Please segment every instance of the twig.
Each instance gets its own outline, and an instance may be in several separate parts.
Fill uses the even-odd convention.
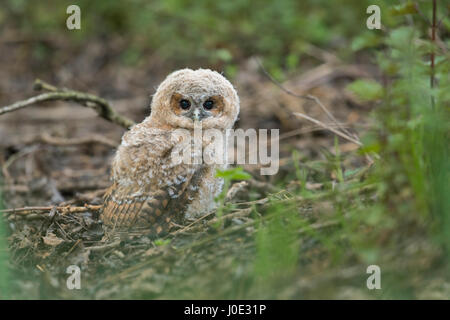
[[[192,231],[200,228],[199,223],[207,218],[208,218],[217,212],[213,211],[195,220],[191,223],[187,225],[182,228],[172,232],[163,238],[168,238],[178,234],[182,234],[188,231]],[[229,219],[237,216],[248,215],[253,210],[252,206],[251,208],[239,209],[236,211],[221,217],[215,217],[209,220],[206,224],[209,226],[213,225],[219,221],[224,221],[225,219]],[[226,197],[226,201],[231,201],[236,195],[241,190],[250,184],[246,181],[243,181],[236,183],[232,186],[228,192]]]
[[[257,62],[263,72],[268,78],[272,82],[283,91],[288,94],[295,97],[308,100],[314,101],[337,126],[348,135],[352,134],[334,117],[317,97],[313,95],[308,94],[306,95],[300,95],[293,92],[288,89],[287,89],[280,83],[270,75],[271,74],[267,71],[259,60],[257,60]]]
[[[30,192],[30,188],[26,185],[3,185],[5,186],[1,186],[0,189],[1,190],[4,192],[10,192],[25,193]]]
[[[241,191],[246,187],[250,184],[249,183],[245,181],[241,181],[233,184],[228,191],[226,196],[225,201],[230,201]]]
[[[107,188],[103,188],[101,189],[84,193],[76,193],[74,198],[63,203],[60,205],[70,205],[80,201],[87,202],[93,202],[91,201],[98,197],[102,197],[105,192],[106,192]]]
[[[314,96],[309,94],[305,95],[299,95],[285,88],[269,74],[262,64],[258,59],[257,61],[260,67],[266,76],[277,86],[283,91],[292,96],[299,98],[315,101],[327,115],[336,125],[341,131],[332,128],[317,120],[307,116],[300,113],[296,113],[297,116],[300,116],[311,121],[332,132],[352,142],[357,144],[358,146],[362,146],[358,136],[349,132],[328,110],[318,98]],[[371,156],[366,153],[365,156],[370,167],[374,162]],[[378,158],[379,156],[374,152],[375,157]]]
[[[104,245],[87,247],[84,249],[86,250],[94,252],[101,252],[110,249],[114,248],[120,245],[121,241],[119,240],[117,240],[111,243],[108,243]]]
[[[2,107],[0,110],[0,115],[20,109],[25,107],[29,105],[44,101],[61,99],[62,98],[58,95],[54,93],[44,93],[26,100],[20,101],[8,106]]]
[[[216,217],[208,221],[207,225],[210,226],[212,226],[219,222],[232,219],[234,218],[247,216],[251,214],[254,209],[253,207],[248,207],[250,208],[239,209],[231,213],[225,215],[221,217]]]
[[[316,58],[318,57],[324,61],[326,63],[333,64],[335,65],[340,63],[341,61],[337,56],[312,44],[308,44],[305,49],[305,53],[311,56]]]
[[[134,121],[119,114],[114,110],[106,100],[97,96],[73,90],[65,89],[61,89],[37,79],[34,85],[34,90],[41,90],[43,89],[51,92],[41,94],[37,96],[0,108],[0,115],[10,112],[18,110],[33,104],[45,101],[61,100],[68,101],[73,101],[95,110],[99,116],[109,121],[117,124],[123,127],[128,128],[135,124]]]
[[[69,146],[87,144],[97,143],[105,145],[114,148],[118,147],[118,143],[104,137],[97,135],[92,135],[87,137],[68,139],[60,138],[52,136],[47,133],[43,133],[38,137],[37,141],[52,145],[61,146]]]
[[[2,172],[8,182],[11,181],[11,176],[9,173],[8,168],[17,160],[22,157],[34,152],[40,148],[37,146],[32,146],[24,149],[19,152],[14,154],[10,157],[5,162],[2,166]]]
[[[252,227],[261,221],[270,219],[274,217],[277,213],[271,213],[261,217],[261,220],[252,220],[226,229],[213,235],[200,239],[199,241],[191,242],[180,247],[171,247],[176,252],[180,252],[189,250],[200,246],[210,242],[220,237],[224,237],[247,228]],[[131,266],[117,274],[107,277],[103,282],[115,282],[121,279],[128,277],[134,273],[154,263],[154,261],[160,257],[161,249],[158,247],[158,251],[150,257],[144,261]],[[335,220],[329,220],[321,223],[314,223],[298,230],[298,234],[302,234],[310,232],[313,230],[318,230],[339,225],[341,221]],[[173,235],[187,231],[183,229],[170,234]],[[250,213],[253,208],[247,208],[239,211],[244,211]],[[331,193],[327,193],[325,194],[321,194],[319,198],[331,195]],[[204,218],[200,218],[190,225],[188,227],[202,220]],[[208,224],[212,224],[216,221],[213,219],[207,222]],[[262,204],[268,203],[268,198],[262,199],[261,200],[265,200]],[[223,216],[222,219],[229,217],[235,213]],[[354,188],[349,191],[354,192]],[[256,204],[259,201],[252,202]],[[358,188],[356,191],[360,191]],[[290,198],[285,200],[291,200]],[[365,186],[369,187],[370,185]]]
[[[180,234],[184,233],[189,230],[193,229],[193,226],[197,224],[201,221],[208,217],[215,214],[215,212],[213,211],[197,219],[188,225],[182,228],[172,232],[164,237],[164,239]]]
[[[75,243],[64,255],[64,257],[67,257],[82,241],[82,239],[78,239]]]
[[[226,219],[249,215],[255,209],[251,206],[246,208],[240,209],[221,217],[215,217],[211,219],[206,223],[209,227],[220,221],[224,221]],[[308,197],[294,196],[296,197],[285,198],[277,200],[277,203],[284,203],[292,201],[298,201],[302,202],[312,200],[316,200],[326,198],[332,196],[334,192],[322,192],[324,193],[314,194]],[[163,238],[167,238],[190,231],[196,230],[200,228],[199,222],[212,215],[214,211],[194,221],[190,224],[181,229],[174,231]],[[253,225],[256,222],[252,220],[243,224],[226,229],[222,232],[218,234],[221,236],[226,235]],[[239,204],[252,205],[261,205],[263,209],[271,205],[268,197],[254,201],[247,202]],[[353,187],[347,190],[342,191],[349,195],[374,187],[374,185],[369,184],[361,187]],[[319,228],[327,226],[329,225],[326,221],[324,224],[320,224]],[[270,218],[274,213],[264,216],[264,219]],[[330,224],[336,224],[334,221]]]
[[[248,180],[248,181],[251,187],[259,190],[265,192],[263,193],[273,192],[277,191],[277,188],[272,184],[268,182],[261,181],[254,179],[253,179]]]
[[[313,132],[317,131],[328,130],[326,129],[325,129],[321,126],[313,126],[311,127],[301,128],[295,129],[279,135],[279,141],[287,139],[295,136]],[[331,127],[335,127],[338,128],[336,125],[332,124],[327,124],[327,128]]]
[[[362,143],[359,141],[340,131],[328,126],[320,121],[308,116],[301,113],[295,113],[293,114],[297,116],[303,118],[312,122],[323,127],[323,128],[327,129],[332,132],[341,137],[360,146],[362,146]]]
[[[39,206],[33,207],[28,207],[18,208],[6,209],[0,210],[0,213],[5,214],[10,214],[21,215],[23,216],[35,213],[41,214],[44,213],[51,212],[51,210],[55,208],[61,215],[72,213],[80,213],[90,211],[97,211],[101,209],[102,205],[86,205],[83,207],[59,206],[60,207],[49,206],[37,207]]]

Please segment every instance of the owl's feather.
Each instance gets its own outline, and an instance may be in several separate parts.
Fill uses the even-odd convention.
[[[142,196],[132,195],[136,193],[136,186],[131,186],[127,188],[121,188],[114,184],[109,188],[104,198],[104,205],[102,215],[103,222],[113,230],[117,229],[120,230],[132,228],[136,230],[140,229],[150,234],[160,236],[170,231],[172,223],[179,223],[182,219],[182,213],[189,202],[189,193],[186,187],[192,182],[192,176],[176,188],[176,193],[170,195],[168,190],[165,186],[147,185],[143,192]]]
[[[183,218],[183,213],[188,205],[194,198],[198,188],[191,187],[199,183],[204,170],[201,165],[185,164],[170,164],[170,158],[174,145],[170,140],[166,131],[152,128],[142,130],[145,124],[139,124],[131,129],[124,137],[115,158],[113,168],[113,184],[105,193],[101,215],[102,222],[112,231],[117,231],[130,229],[141,230],[156,236],[160,236],[170,230],[173,223],[180,223]]]

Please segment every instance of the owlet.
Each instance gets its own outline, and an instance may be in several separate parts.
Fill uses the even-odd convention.
[[[104,196],[104,202],[100,216],[107,231],[114,231],[140,234],[145,233],[155,237],[168,233],[173,226],[181,223],[186,216],[198,216],[211,211],[215,206],[214,198],[221,192],[223,180],[215,177],[216,170],[226,168],[226,161],[222,163],[215,161],[209,164],[204,161],[187,161],[201,153],[209,146],[203,138],[197,153],[192,141],[186,143],[186,136],[194,137],[199,127],[204,132],[212,129],[225,134],[227,129],[232,128],[239,114],[239,98],[231,83],[217,72],[206,69],[183,69],[172,73],[160,84],[152,100],[151,107],[151,115],[125,133],[113,161],[111,176],[113,183]],[[180,159],[180,151],[186,151],[188,156]]]

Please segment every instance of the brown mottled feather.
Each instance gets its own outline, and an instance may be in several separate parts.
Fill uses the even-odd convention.
[[[185,182],[177,186],[173,186],[176,198],[171,197],[166,189],[151,190],[152,184],[146,186],[147,189],[144,196],[130,196],[135,192],[134,187],[121,188],[114,184],[109,188],[104,197],[104,204],[101,214],[101,218],[106,226],[110,227],[111,231],[119,230],[138,229],[145,233],[156,236],[160,236],[169,232],[172,226],[172,222],[179,223],[182,221],[182,214],[186,207],[189,203],[189,199],[193,197],[195,192],[187,188],[190,184],[197,184],[200,180],[202,169],[200,169],[188,176]],[[144,197],[148,198],[143,200]]]

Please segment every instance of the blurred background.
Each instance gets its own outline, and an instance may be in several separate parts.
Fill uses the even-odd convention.
[[[5,213],[0,234],[0,298],[94,298],[156,298],[393,299],[450,298],[449,266],[450,228],[448,137],[448,106],[450,101],[449,54],[449,1],[407,1],[351,0],[336,2],[318,0],[214,1],[169,0],[165,1],[44,1],[4,0],[0,9],[0,108],[39,94],[32,90],[36,78],[55,86],[91,93],[108,100],[116,111],[140,123],[150,112],[151,95],[168,73],[180,68],[210,68],[223,73],[235,86],[241,98],[241,114],[236,127],[280,129],[280,170],[276,176],[260,176],[258,166],[243,166],[249,177],[236,169],[224,177],[232,182],[244,179],[247,183],[232,201],[219,202],[226,219],[220,223],[196,223],[194,229],[171,238],[154,241],[140,239],[112,248],[100,248],[101,230],[94,212],[50,216],[36,213],[21,216]],[[109,168],[114,151],[126,129],[98,117],[94,111],[73,102],[49,101],[0,115],[0,195],[5,209],[36,206],[100,204],[105,188],[109,187]],[[66,289],[66,268],[73,264],[81,266],[83,282],[81,291]],[[81,30],[68,30],[66,8],[73,3],[81,8]],[[381,30],[368,30],[366,7],[376,4],[381,8]],[[369,290],[366,285],[368,265],[380,266],[382,290]],[[300,113],[322,122],[325,127],[294,115]],[[299,98],[295,95],[312,95],[320,100]],[[335,135],[333,129],[354,140]],[[330,119],[327,110],[336,118],[340,125]]]

